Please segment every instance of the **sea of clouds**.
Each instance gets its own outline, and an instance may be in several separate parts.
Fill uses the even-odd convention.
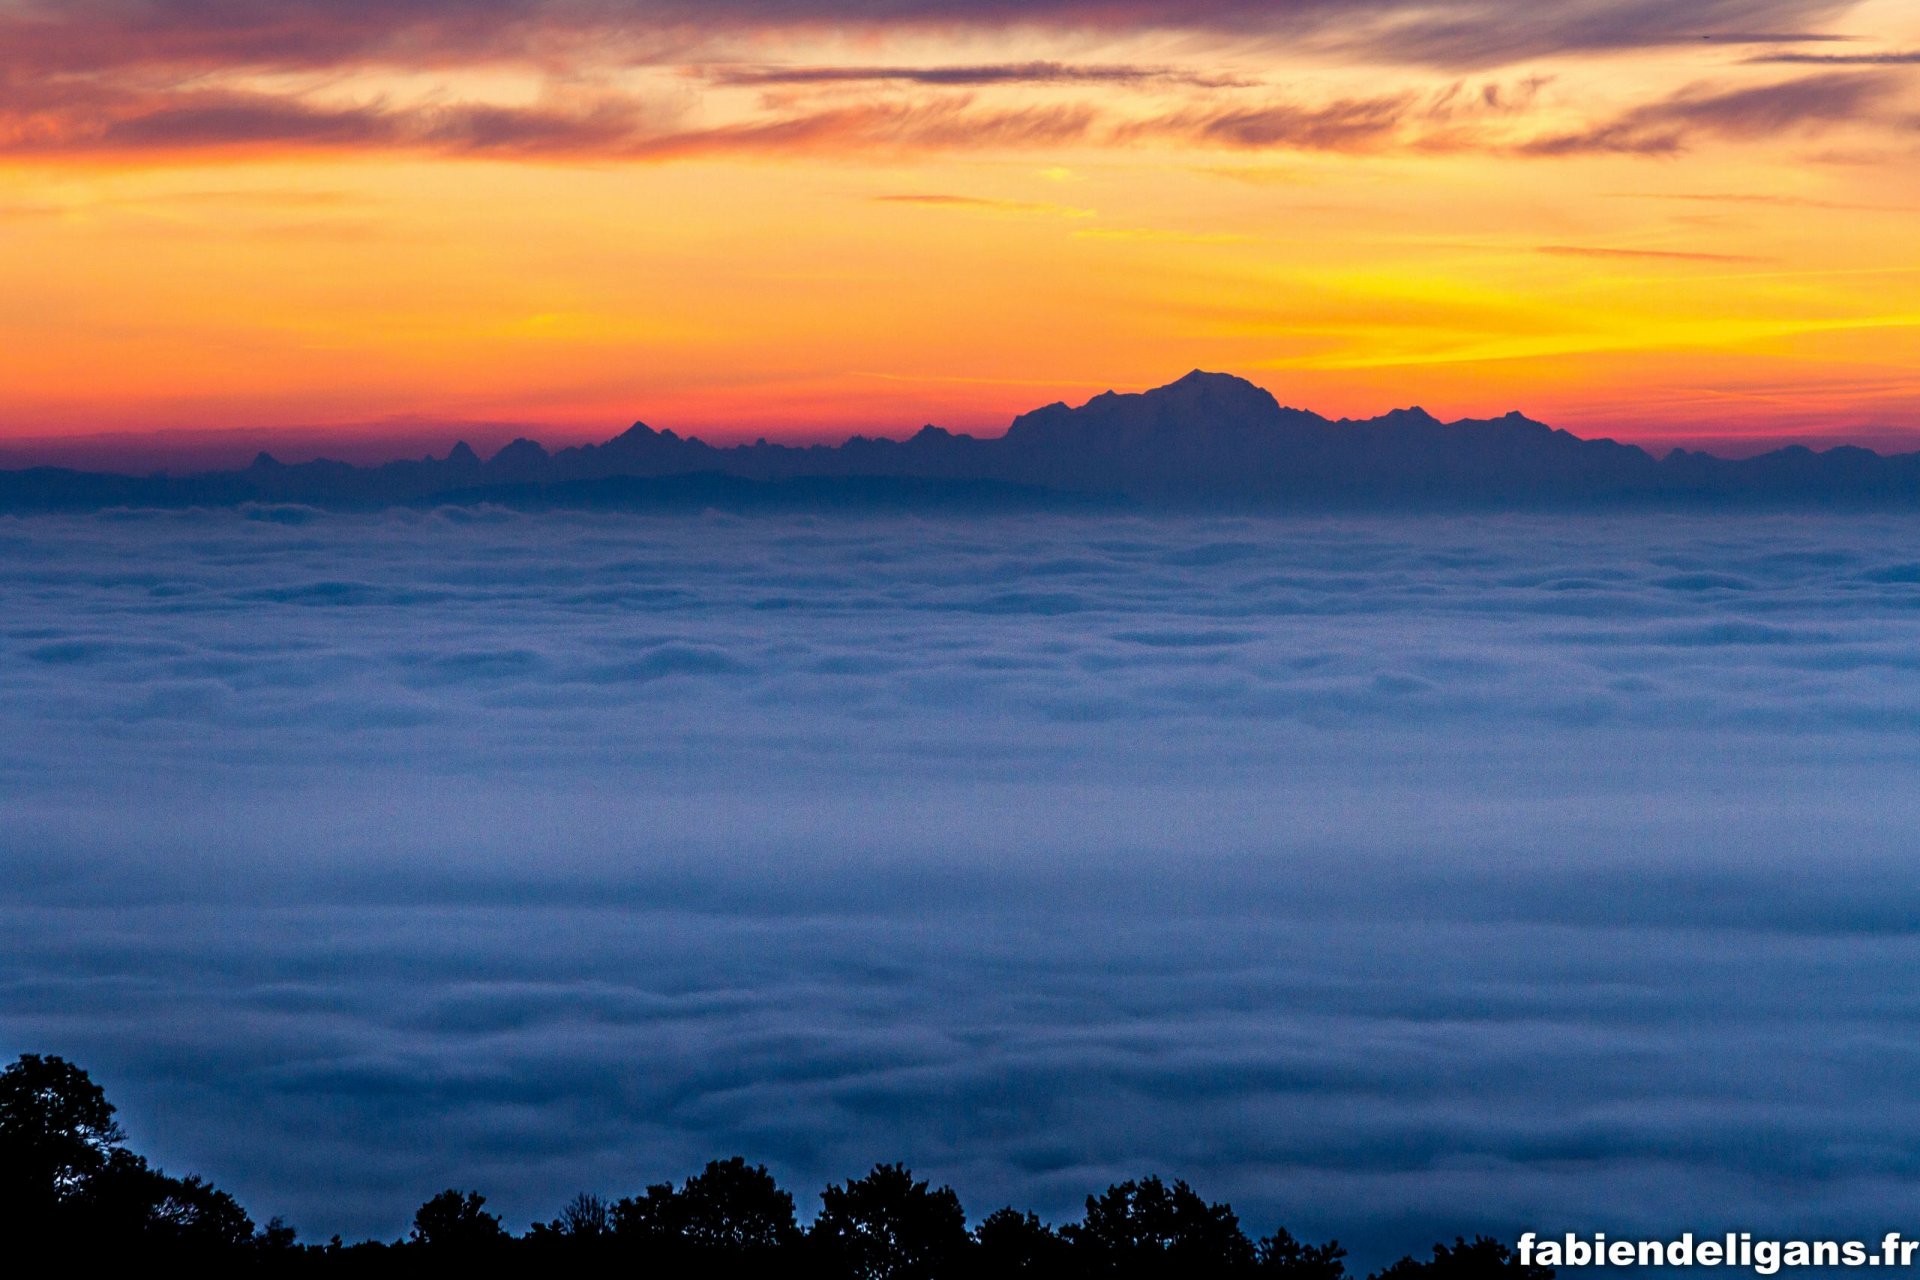
[[[1920,519],[1818,517],[687,519],[454,511],[355,516],[268,510],[0,520],[0,1053],[61,1052],[105,1082],[137,1147],[317,1236],[399,1236],[413,1206],[446,1185],[477,1186],[519,1226],[583,1190],[622,1195],[734,1152],[767,1162],[800,1199],[883,1158],[954,1185],[976,1218],[1008,1201],[1067,1220],[1090,1189],[1156,1170],[1235,1203],[1250,1228],[1348,1238],[1365,1264],[1460,1229],[1862,1233],[1912,1226],[1920,1120]]]

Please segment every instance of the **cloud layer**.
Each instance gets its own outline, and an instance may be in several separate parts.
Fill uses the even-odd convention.
[[[1083,1192],[1150,1168],[1186,1175],[1251,1222],[1358,1240],[1367,1262],[1454,1228],[1882,1230],[1909,1200],[1920,1112],[1910,1097],[1920,884],[1908,854],[1920,769],[1920,575],[1912,522],[1892,519],[665,521],[449,513],[352,518],[266,508],[248,514],[0,521],[0,886],[0,1049],[66,1052],[99,1071],[142,1145],[316,1234],[398,1233],[405,1210],[449,1182],[476,1183],[522,1221],[585,1189],[622,1193],[734,1150],[768,1161],[801,1194],[883,1157],[954,1183],[977,1216],[1008,1200],[1068,1216]]]
[[[205,64],[311,68],[374,59],[415,67],[479,59],[544,60],[592,47],[631,59],[654,59],[664,50],[703,44],[714,32],[831,30],[859,32],[1016,28],[1130,34],[1145,30],[1202,32],[1292,40],[1428,65],[1481,67],[1550,54],[1652,47],[1715,38],[1732,44],[1798,42],[1855,6],[1850,0],[1701,0],[1685,6],[1615,0],[1314,0],[1278,6],[1261,0],[1203,0],[1174,7],[1137,0],[705,0],[355,0],[329,3],[252,0],[29,0],[1,10],[10,64],[65,70]]]
[[[1684,150],[1690,140],[1702,136],[1736,140],[1779,136],[1864,117],[1879,103],[1900,93],[1904,81],[1886,72],[1828,72],[1755,87],[1684,91],[1665,100],[1632,109],[1616,119],[1576,133],[1545,137],[1528,142],[1523,149],[1538,155],[1564,155],[1584,152],[1669,153]]]
[[[1801,55],[1791,50],[1852,5],[1821,0],[1724,0],[1681,6],[1597,0],[1266,4],[1136,5],[1057,0],[1042,4],[882,3],[547,3],[537,0],[333,4],[89,0],[0,7],[0,154],[161,159],[212,153],[387,150],[500,158],[654,160],[714,154],[885,153],[1158,142],[1286,150],[1472,149],[1532,155],[1679,150],[1692,138],[1748,138],[1865,118],[1893,91],[1901,55]],[[1461,79],[1443,104],[1413,89],[1361,98],[1298,86],[1302,67],[1381,65],[1475,76],[1547,57],[1701,44],[1763,48],[1755,59],[1878,62],[1879,76],[1828,74],[1744,87],[1705,87],[1572,132],[1488,129],[1485,119],[1462,119]],[[849,38],[938,42],[958,35],[1049,55],[997,61],[834,63],[763,60],[769,51],[843,48]],[[1171,34],[1192,53],[1185,65],[1085,59],[1086,50],[1117,46],[1145,31]],[[762,93],[765,101],[690,112],[689,85],[712,95]],[[1137,111],[1111,99],[1116,90],[1173,100]],[[1278,88],[1243,70],[1247,62],[1287,69]],[[1045,104],[974,98],[1017,91],[1052,93]],[[1475,83],[1486,107],[1500,106],[1498,82]]]

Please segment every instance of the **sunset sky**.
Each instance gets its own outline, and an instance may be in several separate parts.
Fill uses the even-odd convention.
[[[1085,0],[0,0],[0,444],[100,433],[247,429],[259,438],[432,440],[445,424],[514,424],[556,442],[606,436],[635,418],[716,439],[906,433],[924,422],[989,433],[1037,403],[1159,384],[1198,366],[1246,375],[1291,404],[1357,417],[1416,402],[1445,417],[1523,410],[1573,431],[1660,443],[1798,437],[1920,444],[1920,6],[1909,0],[1201,0],[1177,5]]]

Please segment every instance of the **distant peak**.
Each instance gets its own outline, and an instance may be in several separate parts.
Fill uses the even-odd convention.
[[[1190,401],[1197,399],[1277,403],[1269,392],[1248,380],[1231,374],[1194,370],[1174,382],[1144,393],[1150,399]]]
[[[494,464],[534,461],[545,461],[549,456],[548,451],[536,441],[522,437],[514,440],[497,452],[490,461]]]
[[[477,454],[467,442],[463,440],[457,442],[451,449],[445,461],[451,464],[461,464],[478,463],[480,459]]]
[[[1110,453],[1117,448],[1145,447],[1144,437],[1152,436],[1158,449],[1175,439],[1237,438],[1287,425],[1275,398],[1264,389],[1238,376],[1195,370],[1172,383],[1137,393],[1102,393],[1074,409],[1058,402],[1019,416],[1008,430],[1007,438],[1026,447],[1041,447],[1036,442],[1080,441],[1072,448],[1095,447]]]
[[[278,459],[268,452],[260,451],[256,456],[251,465],[251,469],[267,469],[278,468],[282,466]]]
[[[671,429],[655,429],[643,421],[636,421],[628,429],[599,446],[617,456],[623,454],[641,457],[658,451],[661,446],[697,443],[691,440],[683,441]]]

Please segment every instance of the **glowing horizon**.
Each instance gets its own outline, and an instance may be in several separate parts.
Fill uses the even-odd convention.
[[[1195,366],[1236,373],[1327,417],[1367,417],[1417,401],[1444,419],[1523,412],[1579,434],[1651,443],[1899,439],[1920,428],[1920,247],[1906,230],[1920,206],[1920,15],[1896,0],[1719,0],[1657,13],[1586,0],[1260,5],[1222,0],[1179,8],[1083,1],[816,0],[794,5],[506,1],[309,5],[145,3],[0,1],[0,343],[0,442],[166,431],[407,437],[413,423],[515,423],[555,443],[607,437],[635,418],[719,442],[907,433],[926,422],[987,435],[1038,404],[1159,385]]]

